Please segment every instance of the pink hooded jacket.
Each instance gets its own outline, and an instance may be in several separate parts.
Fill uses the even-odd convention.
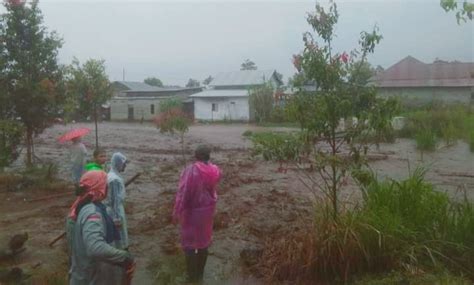
[[[173,218],[181,223],[181,244],[184,249],[199,249],[206,248],[210,245],[212,237],[213,220],[217,199],[216,187],[221,177],[221,171],[217,166],[211,163],[196,162],[189,166],[182,172],[179,183],[179,188],[176,197],[173,214]]]

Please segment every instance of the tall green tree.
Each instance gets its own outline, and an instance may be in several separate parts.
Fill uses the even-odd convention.
[[[257,70],[257,67],[255,63],[249,59],[246,59],[241,65],[241,70]]]
[[[206,79],[203,80],[203,85],[208,85],[212,82],[213,78],[213,77],[209,75]]]
[[[273,109],[273,105],[274,101],[273,97],[274,93],[274,89],[272,85],[268,84],[264,84],[266,85],[258,86],[254,87],[249,90],[249,104],[251,107],[251,111],[253,112],[254,118],[257,123],[261,123],[269,120]]]
[[[144,83],[148,84],[149,85],[158,87],[162,87],[164,86],[161,80],[155,77],[151,77],[144,79]]]
[[[50,33],[43,23],[43,17],[36,0],[31,2],[10,0],[4,2],[5,11],[0,20],[1,24],[0,36],[3,48],[0,61],[7,66],[4,74],[7,80],[7,96],[14,112],[24,125],[27,154],[26,159],[27,165],[31,165],[34,153],[33,140],[34,135],[42,132],[59,112],[61,102],[64,98],[61,93],[62,71],[58,64],[57,56],[62,43],[61,39],[54,31]]]
[[[76,101],[80,113],[89,115],[94,119],[95,127],[96,148],[99,148],[98,136],[98,122],[99,110],[102,104],[106,103],[112,96],[112,89],[111,84],[105,70],[105,61],[103,60],[90,59],[81,65],[77,59],[74,59],[72,64],[70,67],[70,76],[68,84],[70,94]]]
[[[14,116],[11,115],[12,108],[11,103],[11,98],[8,93],[9,86],[8,73],[7,64],[8,66],[7,52],[6,43],[3,39],[0,42],[0,120],[10,119]],[[5,25],[4,21],[0,21],[0,29],[2,36],[5,32],[4,25]]]
[[[440,4],[441,6],[446,12],[455,11],[458,24],[460,24],[462,20],[463,22],[467,22],[468,19],[471,20],[473,19],[474,9],[474,3],[471,1],[465,0],[461,2],[456,0],[440,0]]]
[[[373,77],[376,73],[375,69],[372,66],[368,61],[365,60],[363,61],[354,62],[348,71],[349,81],[355,84],[362,86],[366,85],[369,81],[371,77]]]
[[[283,82],[283,74],[280,73],[276,71],[275,74],[278,79],[282,82]]]
[[[187,83],[186,86],[187,87],[189,88],[198,87],[200,86],[200,82],[197,80],[190,78]]]

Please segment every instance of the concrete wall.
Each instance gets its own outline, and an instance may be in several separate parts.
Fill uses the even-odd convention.
[[[447,103],[469,103],[471,99],[471,95],[474,90],[470,87],[449,88],[445,87],[422,87],[418,88],[378,88],[378,95],[383,97],[394,96],[399,97],[403,103],[424,104],[428,103],[434,100],[437,101],[443,101]]]
[[[199,120],[220,121],[224,120],[239,121],[249,121],[249,102],[248,97],[221,97],[219,98],[194,98],[194,109],[195,119]],[[212,111],[212,104],[217,104],[217,111]]]
[[[158,113],[160,101],[165,100],[158,98],[149,99],[127,98],[115,98],[110,101],[111,115],[111,120],[129,120],[129,106],[133,106],[133,114],[134,120],[141,120],[142,118],[145,120],[152,120]],[[151,113],[151,105],[154,105],[154,114]]]

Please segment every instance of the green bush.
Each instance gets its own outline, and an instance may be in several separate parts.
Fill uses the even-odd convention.
[[[283,107],[275,106],[272,110],[270,114],[270,118],[269,121],[275,123],[281,123],[288,122],[288,120],[285,109]]]
[[[254,134],[253,133],[251,130],[247,130],[243,132],[242,135],[242,136],[246,137],[250,137]]]
[[[167,99],[159,103],[159,113],[164,113],[174,109],[182,109],[182,105],[183,107],[182,100],[170,98],[172,99]]]
[[[12,121],[6,121],[0,120],[0,170],[9,165],[18,158],[20,145],[23,138],[24,130],[23,126],[19,123]]]
[[[274,104],[273,95],[274,91],[272,86],[269,84],[261,86],[253,87],[249,90],[249,104],[251,108],[251,112],[253,112],[254,118],[257,123],[266,122],[270,119],[271,113],[273,109],[273,102]]]
[[[416,144],[418,149],[422,151],[434,151],[436,147],[437,142],[437,138],[434,132],[430,129],[420,129],[415,136]]]
[[[453,122],[448,122],[450,123],[444,124],[442,125],[441,130],[442,137],[446,145],[451,145],[455,143],[457,139],[458,135],[458,131],[454,126]]]
[[[346,284],[361,276],[379,273],[385,275],[390,272],[403,272],[409,270],[432,273],[444,272],[474,279],[474,210],[473,203],[467,199],[455,200],[450,199],[447,194],[436,191],[431,184],[425,181],[423,171],[417,169],[410,177],[401,181],[390,180],[380,181],[373,176],[365,179],[362,203],[357,207],[351,207],[340,214],[336,221],[328,216],[325,203],[315,205],[316,213],[313,218],[305,216],[295,223],[295,228],[290,230],[282,236],[269,237],[256,269],[271,283],[277,281],[288,281],[294,284],[305,284],[309,281],[326,284]]]
[[[300,155],[304,148],[304,144],[300,134],[286,133],[262,132],[260,133],[256,133],[251,136],[251,139],[254,145],[253,150],[253,155],[262,155],[265,160],[270,160],[282,162],[285,161],[293,161],[298,159]]]
[[[421,140],[428,140],[428,134],[425,133],[426,137],[421,139],[424,135],[419,133],[423,133],[425,130],[429,130],[437,138],[443,139],[444,142],[448,145],[455,143],[457,139],[462,139],[468,142],[470,141],[469,134],[472,129],[474,129],[474,115],[468,107],[461,105],[447,106],[440,104],[433,104],[423,109],[409,112],[410,113],[405,114],[407,118],[406,123],[402,130],[398,132],[398,136],[402,137],[415,138],[420,137]]]
[[[386,181],[380,182],[374,179],[370,185],[364,188],[364,206],[361,213],[363,222],[375,230],[366,230],[363,236],[375,243],[383,237],[384,247],[367,247],[367,251],[376,250],[370,255],[387,255],[411,266],[436,266],[440,264],[468,275],[474,277],[473,267],[474,263],[474,238],[472,234],[474,227],[474,216],[473,203],[467,199],[456,201],[450,199],[446,193],[435,191],[432,185],[424,181],[424,172],[418,169],[407,179],[403,181]]]

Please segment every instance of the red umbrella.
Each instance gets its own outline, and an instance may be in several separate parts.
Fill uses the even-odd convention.
[[[63,142],[69,141],[75,138],[78,138],[87,135],[91,130],[88,128],[77,128],[70,131],[58,138],[58,141],[62,143]]]

